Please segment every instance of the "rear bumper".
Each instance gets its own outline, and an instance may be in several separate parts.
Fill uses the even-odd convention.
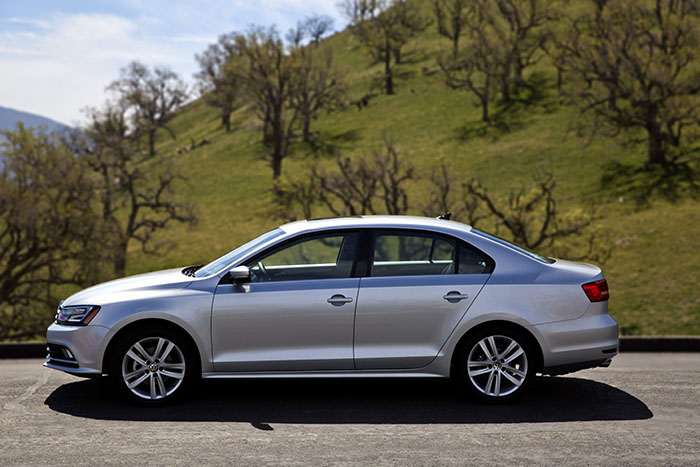
[[[538,325],[537,329],[547,343],[543,352],[544,374],[563,374],[583,369],[609,365],[611,360],[618,352],[619,347],[618,336],[618,323],[607,313],[582,317],[578,319]]]

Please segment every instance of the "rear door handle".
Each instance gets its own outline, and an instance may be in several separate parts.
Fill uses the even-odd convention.
[[[469,298],[468,294],[461,294],[460,292],[456,291],[451,291],[444,295],[443,299],[451,302],[453,301],[455,302],[467,299]]]
[[[347,303],[349,303],[353,301],[353,299],[345,296],[341,294],[337,294],[332,296],[332,297],[327,299],[327,302],[334,305],[341,305]]]

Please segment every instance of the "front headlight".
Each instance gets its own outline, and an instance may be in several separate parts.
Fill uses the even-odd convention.
[[[100,306],[59,306],[55,319],[56,323],[60,324],[82,326],[87,325],[94,317],[100,309]]]

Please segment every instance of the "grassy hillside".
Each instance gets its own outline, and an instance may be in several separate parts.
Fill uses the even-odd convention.
[[[380,146],[382,132],[394,140],[419,173],[427,175],[440,159],[445,161],[465,180],[478,175],[491,192],[505,195],[512,187],[530,183],[537,169],[552,170],[557,177],[557,192],[562,210],[591,205],[604,217],[602,224],[609,229],[615,246],[612,257],[603,267],[611,287],[610,311],[620,322],[623,335],[700,334],[700,246],[696,233],[700,227],[700,203],[689,199],[674,204],[657,199],[647,209],[601,190],[601,166],[613,159],[643,164],[644,148],[624,147],[600,136],[590,141],[570,130],[579,113],[574,109],[561,106],[553,92],[537,104],[509,114],[510,132],[465,133],[464,129],[479,128],[480,108],[469,93],[447,89],[438,74],[426,76],[422,69],[434,69],[436,52],[449,46],[431,29],[407,45],[404,64],[398,66],[397,95],[376,97],[364,111],[351,106],[345,111],[322,116],[312,127],[342,155],[354,156]],[[162,239],[172,241],[176,247],[161,256],[143,256],[135,244],[130,252],[128,272],[133,273],[206,262],[280,223],[273,216],[271,168],[264,162],[258,122],[245,107],[233,115],[233,131],[227,135],[220,126],[216,111],[198,100],[183,109],[174,124],[178,140],[161,140],[159,152],[171,158],[190,179],[181,194],[198,205],[199,223],[193,228],[176,226],[161,234]],[[381,70],[346,31],[329,38],[325,45],[333,47],[338,65],[343,69],[354,99],[368,93],[374,78]],[[284,175],[299,176],[309,164],[331,164],[335,156],[315,154],[310,148],[299,145],[283,163]],[[430,188],[426,181],[416,182],[410,192],[414,213],[420,213]],[[211,143],[180,155],[176,149],[189,145],[191,140],[207,140]],[[545,65],[530,72],[552,80]]]

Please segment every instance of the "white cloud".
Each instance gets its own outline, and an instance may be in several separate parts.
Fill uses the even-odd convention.
[[[41,114],[66,123],[72,123],[82,119],[81,107],[99,105],[105,100],[104,87],[118,77],[119,69],[132,60],[140,60],[151,65],[167,65],[189,77],[194,66],[192,53],[183,54],[181,44],[165,40],[160,42],[139,34],[138,23],[115,15],[97,14],[56,15],[49,21],[46,29],[32,34],[0,32],[0,66],[3,71],[0,75],[0,101],[3,105]],[[201,49],[201,42],[192,45],[193,50]]]
[[[200,52],[221,34],[234,30],[244,30],[249,24],[268,25],[275,23],[282,34],[299,19],[314,13],[330,15],[336,19],[336,27],[343,26],[333,0],[204,0],[196,2],[165,0],[122,0],[111,4],[109,11],[67,14],[39,8],[29,9],[26,14],[2,20],[7,26],[0,29],[0,105],[36,113],[70,124],[84,119],[80,110],[86,106],[98,106],[107,99],[104,88],[119,75],[119,70],[132,60],[139,60],[149,65],[169,66],[189,82],[196,69],[194,54]]]

